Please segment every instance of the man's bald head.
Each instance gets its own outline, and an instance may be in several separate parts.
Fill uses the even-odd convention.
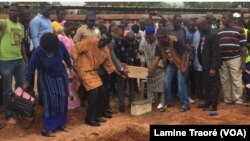
[[[131,31],[127,33],[126,38],[129,44],[133,43],[135,40],[135,33],[132,31]]]
[[[132,31],[130,31],[128,32],[126,37],[131,38],[135,38],[135,33]]]
[[[198,30],[202,33],[207,32],[205,31],[209,30],[210,26],[209,27],[209,23],[206,17],[199,17],[196,21],[196,26]]]
[[[208,22],[208,20],[204,17],[199,17],[196,21],[197,26],[199,24],[204,24]]]

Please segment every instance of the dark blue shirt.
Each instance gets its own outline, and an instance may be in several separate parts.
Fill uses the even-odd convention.
[[[136,58],[138,52],[139,44],[139,43],[136,39],[134,42],[130,43],[125,39],[123,40],[118,44],[117,42],[117,48],[116,46],[115,51],[119,60],[121,60],[119,61],[128,65],[139,66],[140,64],[140,60]]]
[[[65,61],[66,63],[69,68],[72,68],[72,66],[69,54],[64,45],[61,41],[60,44],[58,48],[53,56],[49,57],[44,53],[40,47],[35,49],[33,53],[32,54],[29,64],[28,72],[26,76],[26,80],[29,81],[30,81],[36,69],[38,69],[38,73],[43,72],[47,75],[49,75],[55,77],[59,77],[61,76],[66,72],[65,67],[62,61]]]

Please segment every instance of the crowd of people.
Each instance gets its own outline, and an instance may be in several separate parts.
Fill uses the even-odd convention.
[[[228,104],[242,104],[250,101],[250,88],[246,91],[247,98],[243,102],[243,89],[250,81],[250,58],[248,49],[249,45],[249,25],[244,20],[244,11],[235,14],[228,12],[223,13],[221,19],[217,19],[212,15],[208,15],[183,19],[181,15],[175,14],[172,19],[165,18],[158,12],[149,13],[149,18],[141,18],[138,24],[130,25],[128,16],[123,17],[121,21],[111,23],[107,28],[101,18],[97,18],[95,12],[88,12],[85,19],[85,23],[75,30],[71,23],[66,20],[66,12],[62,7],[55,10],[57,19],[52,22],[50,16],[52,9],[50,3],[42,2],[38,13],[34,18],[26,7],[20,7],[14,3],[9,6],[8,13],[8,19],[0,19],[0,57],[1,95],[0,102],[3,106],[3,110],[8,124],[15,124],[11,100],[12,92],[12,76],[15,80],[15,87],[21,87],[33,96],[37,93],[38,102],[43,108],[43,124],[42,135],[49,137],[55,136],[53,131],[58,130],[67,131],[67,116],[68,110],[78,108],[86,98],[88,103],[85,121],[89,126],[101,126],[100,122],[106,122],[107,118],[112,118],[113,111],[110,106],[110,95],[116,94],[119,101],[119,112],[124,113],[126,109],[125,95],[127,89],[129,99],[127,105],[129,109],[139,90],[137,79],[128,77],[127,65],[148,67],[147,91],[143,98],[150,99],[152,103],[159,101],[158,109],[162,112],[169,110],[174,104],[173,98],[179,97],[180,112],[187,112],[190,108],[190,103],[195,102],[194,97],[205,101],[197,107],[209,112],[210,117],[217,115],[219,92],[223,92],[223,101]],[[162,17],[159,23],[154,23],[152,16]],[[34,87],[34,79],[37,74],[37,91]],[[0,129],[5,127],[4,123],[0,125]]]

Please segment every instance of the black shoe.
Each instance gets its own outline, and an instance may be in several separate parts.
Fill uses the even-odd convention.
[[[87,124],[91,126],[100,126],[100,123],[95,121],[86,121]]]
[[[45,132],[43,129],[42,134],[42,136],[49,137],[56,137],[54,133],[52,132]]]
[[[106,113],[102,116],[105,118],[112,118],[112,115],[107,113]]]
[[[105,122],[108,121],[102,118],[98,118],[94,121],[99,122]]]
[[[108,108],[106,111],[106,113],[110,114],[114,114],[112,110]]]
[[[126,112],[125,111],[125,107],[123,106],[119,108],[119,111],[122,113]]]
[[[185,112],[189,110],[191,108],[188,106],[181,106],[180,110],[178,111],[183,112]]]
[[[208,115],[211,116],[217,116],[218,115],[217,111],[209,111]]]

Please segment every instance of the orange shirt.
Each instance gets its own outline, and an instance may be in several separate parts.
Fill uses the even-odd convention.
[[[71,56],[75,62],[77,73],[78,76],[81,82],[85,87],[87,91],[98,87],[102,85],[102,81],[97,72],[98,68],[102,65],[107,72],[107,73],[111,74],[112,72],[116,70],[116,69],[111,59],[110,52],[108,47],[100,48],[98,47],[98,43],[99,39],[96,37],[90,37],[85,40],[81,40],[83,41],[77,43],[71,50]]]

